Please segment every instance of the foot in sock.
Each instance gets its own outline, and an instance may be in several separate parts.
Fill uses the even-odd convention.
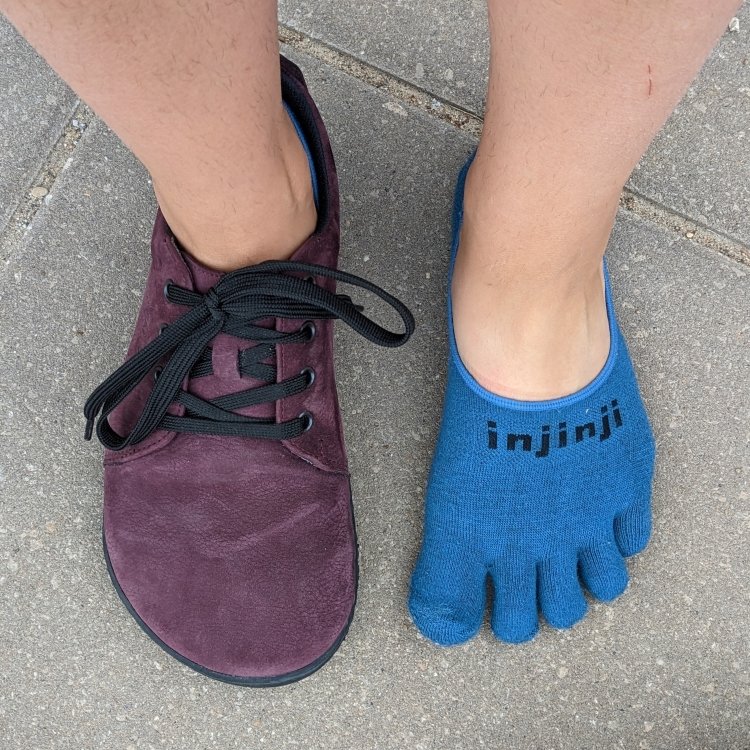
[[[468,640],[480,629],[485,610],[486,579],[489,574],[495,587],[491,629],[503,641],[515,643],[531,640],[539,629],[539,610],[550,625],[560,628],[570,627],[583,617],[587,608],[584,587],[597,599],[609,601],[623,593],[629,579],[624,558],[645,548],[651,532],[650,497],[654,458],[654,441],[625,343],[616,321],[605,267],[605,284],[610,346],[604,367],[588,385],[568,396],[542,401],[521,401],[492,394],[473,378],[459,356],[454,335],[451,303],[449,298],[450,361],[442,422],[427,488],[424,539],[411,584],[409,610],[420,632],[441,645],[454,645]],[[459,179],[454,215],[453,268],[461,227],[466,166]]]

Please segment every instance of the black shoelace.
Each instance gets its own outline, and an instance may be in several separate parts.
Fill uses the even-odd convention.
[[[319,265],[290,262],[270,261],[227,274],[204,295],[167,282],[163,291],[169,302],[191,308],[188,312],[161,331],[159,335],[112,374],[91,395],[83,408],[87,420],[85,439],[91,439],[95,423],[98,438],[107,449],[118,451],[142,442],[157,429],[194,433],[282,440],[297,437],[312,426],[313,417],[306,413],[284,422],[241,415],[233,411],[244,407],[271,402],[300,393],[312,384],[315,374],[311,367],[281,382],[276,383],[276,367],[266,362],[274,354],[276,345],[305,344],[315,336],[314,319],[340,319],[371,342],[384,347],[399,347],[408,340],[414,329],[413,316],[404,304],[377,286],[359,277]],[[221,332],[257,343],[239,354],[240,374],[262,381],[263,385],[209,400],[202,399],[181,389],[186,377],[202,377],[212,373],[210,341]],[[369,291],[391,306],[403,320],[405,332],[397,333],[385,329],[363,314],[348,296],[333,293],[313,283],[314,276],[326,277]],[[109,424],[108,415],[152,372],[156,382],[136,423],[128,435],[120,436]],[[283,333],[256,325],[256,321],[275,317],[306,321],[296,332]],[[184,416],[171,415],[167,410],[175,401],[185,408]],[[285,275],[289,273],[308,274],[306,279]],[[168,355],[168,359],[161,369],[156,366]]]

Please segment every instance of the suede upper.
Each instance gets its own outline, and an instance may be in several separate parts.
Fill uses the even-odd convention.
[[[307,411],[313,418],[313,427],[294,439],[281,441],[182,433],[157,430],[142,442],[118,452],[107,451],[105,458],[104,536],[113,574],[124,596],[142,622],[164,644],[202,669],[237,678],[269,678],[305,669],[334,647],[348,626],[356,597],[356,546],[347,463],[333,369],[332,320],[315,320],[311,342],[276,345],[277,383],[312,367],[315,381],[303,392],[269,403],[238,410],[243,415],[290,420]],[[186,310],[165,298],[165,283],[205,293],[222,277],[182,252],[159,211],[152,238],[152,263],[128,358],[136,353]],[[298,110],[316,156],[322,200],[318,228],[290,260],[336,267],[339,245],[338,185],[330,143],[298,68],[282,59],[285,102]],[[253,344],[220,332],[211,343],[212,374],[185,382],[184,390],[206,399],[260,385],[239,372],[238,355]],[[143,380],[109,418],[113,428],[122,435],[133,427],[154,384],[150,377]],[[296,331],[307,321],[281,318],[262,321],[258,324],[286,332]],[[318,277],[315,283],[332,291],[336,282]],[[179,415],[184,408],[173,404],[169,411]]]

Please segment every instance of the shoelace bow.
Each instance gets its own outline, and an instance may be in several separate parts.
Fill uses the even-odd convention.
[[[276,383],[276,366],[263,362],[273,354],[277,344],[301,344],[313,340],[315,319],[340,319],[371,342],[384,347],[397,347],[405,344],[414,330],[414,319],[407,307],[399,300],[365,279],[323,266],[293,262],[270,261],[227,274],[204,295],[168,282],[164,293],[170,302],[191,308],[187,313],[163,329],[159,335],[112,374],[91,395],[83,408],[87,420],[85,438],[91,439],[95,423],[98,438],[107,449],[118,451],[142,442],[157,429],[185,432],[284,440],[299,436],[313,424],[310,415],[304,414],[285,422],[240,415],[233,410],[253,405],[271,402],[300,393],[312,384],[314,371],[307,369],[293,377]],[[220,332],[259,343],[241,352],[239,362],[240,373],[264,381],[263,385],[207,401],[181,389],[186,376],[201,377],[212,373],[210,342]],[[364,315],[348,296],[333,293],[308,280],[287,275],[290,272],[330,278],[371,292],[392,307],[402,317],[404,333],[391,332]],[[108,416],[168,354],[169,358],[160,371],[155,371],[156,382],[134,427],[128,435],[121,436],[110,427]],[[295,332],[283,333],[256,325],[252,322],[273,317],[305,320],[305,324]],[[185,416],[170,415],[167,410],[175,401],[185,408]]]

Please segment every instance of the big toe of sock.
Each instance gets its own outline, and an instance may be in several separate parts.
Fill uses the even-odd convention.
[[[425,542],[412,578],[408,606],[413,621],[423,635],[436,643],[446,646],[457,645],[471,639],[478,631],[481,626],[485,609],[486,568],[471,556],[465,545],[435,544]]]

